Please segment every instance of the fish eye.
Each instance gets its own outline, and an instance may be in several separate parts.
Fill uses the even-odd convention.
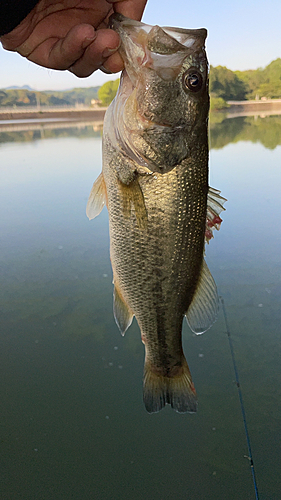
[[[203,85],[203,78],[201,74],[199,71],[193,68],[191,68],[183,74],[183,84],[186,89],[188,89],[193,92],[196,92],[200,91]]]

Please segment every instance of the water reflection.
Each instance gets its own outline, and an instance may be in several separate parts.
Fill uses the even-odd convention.
[[[13,142],[27,142],[34,141],[38,139],[42,139],[68,137],[77,137],[81,138],[94,137],[101,137],[103,122],[99,122],[95,121],[91,122],[87,121],[63,120],[51,120],[47,121],[33,120],[24,121],[18,120],[14,120],[13,123],[8,121],[4,123],[0,121],[0,143]]]
[[[255,143],[260,142],[265,148],[274,149],[279,145],[281,145],[281,116],[262,117],[257,115],[252,117],[238,117],[234,119],[227,119],[223,114],[211,115],[210,128],[210,148],[219,149],[224,147],[230,143],[236,143],[240,141],[249,141]]]
[[[197,416],[181,416],[165,410],[154,416],[147,415],[142,406],[142,390],[143,350],[136,322],[122,339],[112,316],[112,277],[109,256],[108,222],[105,210],[91,225],[84,214],[91,183],[101,170],[101,140],[94,132],[68,129],[59,137],[2,143],[0,149],[0,210],[0,261],[1,285],[0,289],[1,443],[2,468],[1,493],[4,499],[47,499],[84,498],[119,499],[154,500],[157,489],[157,498],[187,500],[206,498],[213,500],[238,500],[252,498],[253,492],[243,428],[223,319],[220,314],[216,324],[204,336],[194,337],[184,325],[184,346],[200,399]],[[208,247],[208,263],[226,304],[243,393],[261,498],[278,499],[281,487],[280,473],[281,399],[280,379],[281,269],[279,220],[280,216],[281,148],[266,149],[261,140],[251,141],[237,129],[228,142],[221,127],[221,147],[211,151],[211,185],[218,186],[229,200],[222,229]],[[268,122],[268,135],[278,122],[273,116]],[[231,126],[236,127],[236,119],[225,121],[224,126]],[[247,128],[255,125],[250,119]]]
[[[210,149],[220,149],[231,143],[236,143],[243,140],[249,141],[255,143],[259,142],[266,148],[273,149],[281,144],[281,116],[262,116],[258,115],[247,117],[243,116],[239,116],[235,118],[228,118],[226,113],[212,113],[210,119]],[[100,122],[93,122],[85,121],[81,122],[73,121],[68,121],[47,122],[39,123],[36,121],[25,123],[5,123],[5,126],[0,121],[0,145],[9,142],[29,142],[44,138],[77,137],[81,138],[85,137],[101,137],[103,124]]]

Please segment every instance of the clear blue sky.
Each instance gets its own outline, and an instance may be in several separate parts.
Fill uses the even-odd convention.
[[[234,70],[254,69],[265,66],[273,60],[281,56],[281,0],[237,0],[233,1],[213,0],[172,0],[149,0],[142,20],[148,24],[156,24],[164,26],[175,26],[187,28],[199,28],[204,27],[208,29],[207,48],[209,61],[213,66],[222,65]],[[21,86],[27,84],[38,90],[55,89],[65,89],[81,86],[86,87],[99,85],[110,79],[115,79],[117,75],[108,76],[99,71],[85,79],[80,79],[67,72],[60,72],[45,69],[28,62],[16,54],[5,51],[0,47],[0,88],[15,85]]]

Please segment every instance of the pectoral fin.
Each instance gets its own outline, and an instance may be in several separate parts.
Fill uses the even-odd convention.
[[[124,300],[120,292],[116,283],[114,287],[113,302],[113,310],[116,323],[122,335],[124,336],[126,331],[132,323],[133,318],[133,314],[132,312]]]
[[[192,331],[197,334],[203,333],[211,327],[216,320],[218,312],[219,302],[216,285],[204,259],[203,262],[200,276],[195,293],[195,294],[186,314],[187,321]]]
[[[210,187],[209,188],[207,200],[207,214],[206,221],[205,240],[208,244],[213,237],[213,233],[214,229],[219,230],[222,220],[219,215],[224,209],[223,205],[227,200],[220,195],[220,191]]]
[[[122,195],[122,205],[123,213],[124,217],[129,218],[133,208],[137,221],[137,223],[140,229],[146,228],[147,224],[147,212],[143,195],[141,188],[137,179],[136,179],[129,185],[119,184]]]
[[[106,194],[106,188],[102,172],[98,177],[94,183],[87,202],[86,213],[89,219],[91,220],[98,216],[106,202],[107,197]]]

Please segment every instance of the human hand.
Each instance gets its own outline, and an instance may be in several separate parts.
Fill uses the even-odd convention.
[[[47,68],[62,70],[68,70],[79,77],[87,77],[98,69],[114,73],[123,69],[123,62],[117,51],[120,43],[118,34],[108,28],[108,19],[114,11],[136,20],[140,20],[147,0],[40,0],[35,7],[17,27],[0,39],[4,49],[17,52],[31,61]]]

